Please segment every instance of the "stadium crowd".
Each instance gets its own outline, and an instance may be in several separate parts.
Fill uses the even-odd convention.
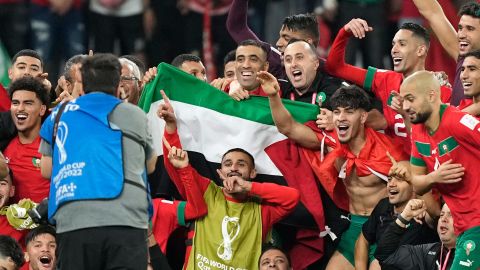
[[[25,29],[15,16],[27,12],[25,1],[0,0],[0,20],[7,18],[0,28],[0,38],[11,57],[7,79],[0,84],[0,268],[9,270],[142,269],[287,269],[368,270],[387,269],[480,269],[480,81],[480,3],[473,1],[461,4],[455,28],[443,0],[405,0],[422,17],[403,16],[392,37],[389,60],[384,57],[388,17],[383,8],[398,9],[392,1],[373,0],[324,1],[313,13],[300,13],[283,17],[275,45],[261,39],[248,25],[249,0],[182,1],[91,0],[88,5],[79,0],[32,0],[28,7],[31,14],[32,50],[19,46]],[[184,20],[187,37],[178,52],[175,38],[158,41],[152,29],[155,16],[158,21],[157,28],[165,30],[165,18],[160,17],[173,6]],[[61,72],[55,70],[58,43],[67,60]],[[335,37],[325,45],[324,36],[333,16],[340,26],[330,28]],[[149,55],[149,50],[176,51],[175,57]],[[88,32],[84,27],[83,9],[89,9]],[[446,57],[433,66],[430,54]],[[87,31],[91,36],[91,46],[84,45]],[[2,35],[17,28],[19,36]],[[441,64],[456,61],[456,69]],[[359,48],[363,61],[355,60]],[[429,29],[421,25],[419,18],[428,23]],[[441,46],[442,53],[435,52],[434,46]],[[62,43],[54,38],[62,32]]]

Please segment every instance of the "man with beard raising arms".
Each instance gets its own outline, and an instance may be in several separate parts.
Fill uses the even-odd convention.
[[[480,265],[480,248],[475,248],[480,242],[480,183],[478,179],[478,168],[480,153],[480,120],[453,107],[442,104],[439,95],[439,84],[432,73],[425,71],[419,71],[405,79],[400,89],[400,94],[403,99],[403,108],[408,114],[413,125],[412,130],[412,152],[410,161],[412,169],[411,175],[406,171],[402,174],[407,181],[411,181],[417,194],[424,194],[434,187],[439,191],[450,208],[454,222],[455,234],[458,235],[455,256],[451,269],[477,269]]]
[[[388,151],[397,159],[404,163],[407,158],[402,152],[394,147],[389,138],[365,126],[368,112],[371,108],[369,99],[364,91],[355,86],[341,86],[331,98],[330,102],[333,112],[334,130],[339,138],[334,150],[327,154],[326,158],[321,164],[320,170],[316,172],[323,185],[327,182],[334,183],[334,187],[326,190],[340,206],[349,210],[351,214],[351,224],[340,240],[339,247],[330,260],[327,269],[354,269],[354,256],[353,251],[354,245],[364,223],[377,203],[386,196],[385,182],[387,178],[386,176],[392,164],[386,153]],[[324,135],[315,133],[312,129],[295,121],[283,105],[278,93],[279,88],[278,83],[272,75],[266,72],[260,72],[258,76],[262,83],[262,87],[268,95],[273,118],[279,131],[305,148],[320,149],[322,140]]]

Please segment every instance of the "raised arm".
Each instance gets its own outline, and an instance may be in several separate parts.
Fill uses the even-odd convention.
[[[304,147],[314,149],[320,149],[320,143],[314,131],[308,127],[294,120],[289,111],[285,108],[279,95],[279,86],[275,77],[267,72],[262,71],[258,73],[258,78],[261,82],[262,88],[268,96],[273,119],[279,132],[283,134],[297,143]]]
[[[242,41],[249,39],[253,39],[259,41],[261,41],[256,35],[249,27],[247,23],[248,4],[248,0],[233,0],[232,4],[228,13],[226,24],[227,29],[230,35],[235,41],[236,43],[240,43]]]
[[[253,182],[250,190],[250,194],[260,197],[262,200],[262,216],[266,219],[263,221],[265,226],[270,226],[278,221],[284,217],[294,209],[300,199],[300,195],[299,191],[293,188],[279,185],[271,183],[263,183]]]
[[[211,180],[202,177],[192,168],[188,164],[188,156],[185,151],[182,150],[180,139],[177,132],[177,123],[173,108],[168,98],[162,90],[161,93],[165,102],[159,106],[156,114],[166,122],[165,127],[163,145],[164,164],[168,174],[176,186],[183,199],[188,197],[188,189],[200,188],[202,196]],[[183,162],[179,164],[180,158]],[[195,183],[192,181],[198,181]],[[186,160],[186,166],[185,163],[185,158]]]
[[[371,31],[371,27],[368,26],[367,22],[361,19],[353,19],[340,30],[335,39],[332,45],[326,61],[326,71],[333,76],[349,81],[359,86],[363,86],[367,72],[367,70],[350,65],[345,62],[345,51],[348,40],[351,36],[355,36],[357,38],[363,38],[368,31]]]
[[[433,31],[439,40],[443,47],[452,58],[457,61],[459,54],[459,47],[458,43],[457,34],[454,28],[449,21],[446,16],[441,6],[437,0],[413,0],[414,3],[423,17],[428,21]]]

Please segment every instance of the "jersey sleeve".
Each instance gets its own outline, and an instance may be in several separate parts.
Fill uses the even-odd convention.
[[[185,168],[177,169],[172,165],[168,159],[168,150],[164,142],[163,145],[163,152],[164,164],[168,174],[174,183],[178,190],[180,194],[183,198],[187,198],[187,190],[185,184],[191,181],[199,181],[194,185],[190,185],[190,187],[198,187],[201,189],[202,197],[209,184],[210,180],[206,178],[200,176],[190,165]],[[177,131],[171,134],[164,132],[164,137],[169,144],[178,148],[182,149],[179,137]]]
[[[178,218],[179,224],[185,226],[187,220],[193,220],[201,217],[207,214],[208,209],[205,201],[203,195],[208,185],[211,181],[199,175],[194,169],[189,166],[183,170],[184,169],[179,170],[180,177],[186,192],[186,202],[179,203],[178,210]]]
[[[480,120],[473,116],[469,114],[457,111],[456,110],[455,117],[451,119],[452,123],[452,127],[448,129],[451,131],[455,138],[467,142],[476,149],[480,149]]]
[[[365,69],[360,68],[350,65],[345,62],[345,53],[346,45],[351,34],[345,31],[343,27],[342,27],[335,39],[332,45],[329,53],[327,57],[326,68],[327,72],[333,76],[338,77],[351,82],[360,86],[362,85],[365,79],[367,72]]]
[[[393,90],[400,90],[393,88],[398,88],[392,86],[389,90],[388,83],[392,81],[392,71],[385,70],[372,67],[368,67],[367,72],[365,79],[363,83],[363,87],[365,90],[373,92],[376,97],[381,100],[383,105],[390,105],[391,101],[391,97],[390,92]]]
[[[250,194],[262,198],[262,222],[264,231],[268,231],[272,225],[291,212],[300,200],[300,196],[299,191],[293,188],[270,183],[263,183],[253,182]]]

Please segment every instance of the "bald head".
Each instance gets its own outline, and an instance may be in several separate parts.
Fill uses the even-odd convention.
[[[400,92],[403,97],[405,92],[411,92],[417,95],[421,95],[423,96],[427,95],[432,94],[432,90],[440,100],[440,83],[435,76],[433,72],[422,70],[424,71],[418,71],[407,77],[403,82],[400,88]]]
[[[406,78],[403,82],[400,88],[400,94],[403,99],[403,108],[409,115],[411,122],[415,124],[418,123],[423,123],[429,119],[433,111],[439,110],[441,104],[440,93],[440,84],[433,72],[425,71],[418,71]]]

